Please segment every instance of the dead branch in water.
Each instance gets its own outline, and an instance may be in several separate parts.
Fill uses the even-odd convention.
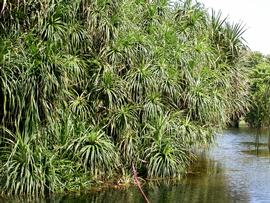
[[[141,185],[137,175],[137,172],[133,163],[132,164],[132,168],[134,177],[135,183],[137,186],[140,192],[144,198],[145,200],[145,202],[150,203],[147,197],[143,191],[141,187]]]

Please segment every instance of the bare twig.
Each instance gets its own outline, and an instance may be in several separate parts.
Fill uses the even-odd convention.
[[[135,183],[137,186],[140,192],[144,198],[146,203],[150,203],[147,197],[143,191],[141,187],[141,185],[137,175],[137,172],[133,163],[132,164],[132,168],[134,177]]]

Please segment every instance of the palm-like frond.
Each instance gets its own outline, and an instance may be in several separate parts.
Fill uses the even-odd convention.
[[[80,161],[85,171],[89,171],[90,174],[95,175],[104,174],[105,172],[109,174],[113,172],[113,171],[119,164],[119,160],[118,155],[112,142],[108,136],[104,132],[92,130],[86,130],[81,137],[72,139],[70,141],[65,147],[66,153],[70,154],[72,151],[71,157],[76,160]]]
[[[2,159],[0,186],[4,191],[15,194],[44,194],[50,191],[61,191],[65,189],[79,189],[90,184],[96,178],[107,178],[120,171],[128,171],[133,163],[140,169],[146,168],[146,173],[149,177],[166,176],[179,177],[193,157],[192,150],[197,147],[204,147],[212,141],[214,132],[229,122],[231,118],[240,117],[247,109],[247,72],[244,67],[243,58],[246,48],[242,36],[244,29],[240,24],[229,24],[220,13],[210,15],[201,3],[190,0],[182,1],[174,6],[169,1],[97,0],[51,0],[27,1],[1,0],[0,6],[0,120],[5,129],[9,129],[10,133],[1,132],[0,139],[5,151],[1,153]],[[257,95],[261,98],[265,98],[266,85],[262,85]]]

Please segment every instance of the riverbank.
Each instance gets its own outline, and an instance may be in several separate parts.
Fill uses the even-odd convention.
[[[270,201],[270,195],[268,191],[270,187],[270,177],[269,154],[267,146],[268,134],[265,130],[260,136],[259,144],[256,144],[256,130],[244,128],[238,129],[231,129],[224,132],[224,135],[217,137],[217,145],[201,155],[200,158],[192,168],[192,172],[180,181],[151,181],[143,182],[142,186],[145,193],[151,202],[174,203],[172,202],[196,203],[194,202],[210,203],[251,202]],[[136,203],[143,202],[142,197],[137,188],[132,184],[127,187],[117,187],[109,184],[105,187],[101,187],[96,190],[92,190],[87,193],[82,194],[56,195],[47,199],[40,199],[35,202],[47,202],[54,203],[61,202],[65,203],[80,202],[89,202],[102,203],[100,202]],[[251,153],[258,147],[258,154]],[[27,202],[27,200],[22,200],[19,202]]]

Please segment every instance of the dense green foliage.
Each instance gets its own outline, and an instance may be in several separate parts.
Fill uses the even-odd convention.
[[[248,122],[250,126],[258,128],[263,127],[268,127],[270,123],[270,61],[268,57],[256,52],[251,53],[247,61],[250,68],[250,88],[249,95],[251,103],[250,109],[245,118],[247,122]]]
[[[2,9],[0,16],[0,115],[2,127],[1,136],[1,169],[0,182],[1,190],[13,194],[45,194],[49,192],[80,189],[88,186],[94,180],[129,174],[133,162],[142,175],[149,177],[179,177],[192,159],[194,149],[205,146],[211,142],[214,132],[227,124],[231,118],[245,113],[247,102],[247,75],[242,60],[246,49],[241,36],[244,30],[240,24],[230,24],[218,14],[209,14],[203,5],[189,0],[175,5],[166,0],[156,0],[149,2],[142,0],[49,0],[5,1],[0,2]]]

